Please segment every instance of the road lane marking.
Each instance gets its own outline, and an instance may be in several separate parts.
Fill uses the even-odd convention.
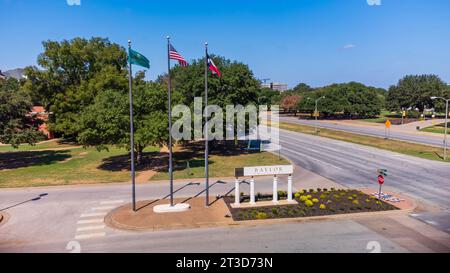
[[[89,231],[96,230],[101,230],[105,228],[105,225],[96,225],[98,226],[93,226],[79,227],[77,228],[77,232]]]
[[[426,220],[425,222],[431,225],[437,226],[439,224],[437,222],[433,221]]]
[[[107,205],[116,204],[120,204],[124,202],[123,200],[115,200],[113,201],[103,201],[99,203],[102,205]]]
[[[88,213],[82,214],[81,213],[80,218],[88,218],[92,217],[105,216],[107,212],[100,212],[98,213]]]
[[[113,209],[116,207],[114,206],[103,206],[99,207],[95,207],[91,209],[95,211],[102,210],[108,210]]]
[[[103,223],[104,221],[104,219],[102,218],[100,219],[84,220],[79,220],[77,223],[78,225],[83,224],[88,224]]]
[[[100,232],[98,233],[94,233],[78,235],[75,236],[75,240],[89,239],[91,238],[102,237],[106,236],[106,233],[104,232]]]

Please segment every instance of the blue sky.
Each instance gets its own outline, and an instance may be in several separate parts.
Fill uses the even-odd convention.
[[[0,69],[5,70],[35,64],[37,55],[42,51],[41,41],[69,39],[79,36],[88,38],[94,36],[108,37],[112,41],[126,46],[128,38],[133,40],[134,48],[148,57],[152,66],[148,74],[149,80],[166,71],[165,35],[169,34],[173,39],[173,43],[179,52],[189,59],[202,57],[204,41],[209,41],[211,53],[247,63],[258,78],[269,78],[273,81],[289,83],[290,88],[302,81],[315,87],[337,82],[359,81],[373,86],[384,87],[394,84],[405,74],[434,73],[450,84],[450,0],[381,0],[382,6],[369,6],[366,0],[208,0],[184,1],[134,0],[81,0],[81,6],[69,6],[66,0],[0,0]]]

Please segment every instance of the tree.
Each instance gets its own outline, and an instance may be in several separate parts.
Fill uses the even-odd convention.
[[[114,90],[106,90],[98,95],[95,99],[92,105],[85,108],[81,114],[79,125],[80,134],[77,139],[80,143],[86,146],[95,146],[98,150],[107,149],[108,145],[115,145],[130,148],[129,119],[129,104],[128,93]],[[134,112],[135,148],[137,159],[137,164],[141,163],[143,151],[147,146],[161,146],[165,144],[169,138],[167,127],[168,121],[166,99],[166,90],[160,84],[143,82],[135,85],[133,92],[134,98]],[[139,76],[135,82],[139,82]]]
[[[350,82],[351,83],[339,84],[335,84],[317,89],[312,93],[308,94],[308,98],[301,101],[298,106],[299,110],[303,111],[314,112],[315,100],[321,97],[326,97],[320,101],[320,107],[319,111],[326,116],[339,115],[346,117],[370,117],[380,114],[383,103],[382,98],[378,92],[381,91],[376,88],[366,86],[360,83]]]
[[[23,143],[27,143],[33,146],[37,141],[45,139],[43,134],[37,130],[39,123],[39,121],[30,116],[32,104],[31,98],[29,94],[21,89],[19,81],[13,78],[10,78],[6,80],[0,80],[0,143],[9,144],[16,148]]]
[[[387,98],[387,106],[389,110],[396,111],[400,110],[403,108],[417,108],[421,113],[426,108],[430,108],[435,107],[435,103],[439,103],[434,101],[429,97],[436,96],[443,96],[447,86],[437,75],[410,75],[410,76],[406,76],[399,81],[398,84],[389,88],[389,92]]]
[[[308,85],[304,83],[301,83],[292,89],[292,92],[299,94],[305,93],[309,93],[315,90]]]
[[[298,106],[299,102],[300,104],[301,98],[299,95],[294,94],[293,95],[289,95],[284,97],[281,102],[280,108],[281,108],[285,111],[292,112],[290,111],[294,111],[296,115]]]
[[[223,107],[230,104],[235,105],[239,104],[243,105],[252,104],[257,104],[260,91],[260,82],[254,77],[253,73],[248,66],[240,62],[228,60],[223,57],[213,57],[214,62],[218,67],[222,74],[221,78],[209,74],[208,85],[208,90],[209,104],[214,104]],[[179,97],[185,105],[192,105],[195,97],[204,97],[204,67],[205,59],[194,60],[188,67],[183,67],[177,66],[172,69],[172,79],[173,89],[175,93],[179,93]]]
[[[28,79],[24,87],[33,93],[33,100],[38,101],[48,110],[53,112],[49,126],[51,130],[63,136],[75,138],[79,132],[77,126],[77,118],[84,108],[90,105],[99,92],[106,89],[125,91],[127,87],[126,50],[116,44],[111,43],[108,39],[100,38],[93,38],[89,40],[76,38],[69,41],[65,40],[61,42],[51,41],[43,42],[44,52],[38,56],[38,63],[44,70],[40,70],[36,67],[27,67],[25,73]]]

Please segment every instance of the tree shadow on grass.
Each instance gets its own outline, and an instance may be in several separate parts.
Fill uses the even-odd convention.
[[[204,166],[204,158],[205,147],[204,142],[200,141],[201,142],[195,142],[183,143],[180,149],[174,152],[173,165],[174,163],[174,170],[184,170],[188,168],[188,163],[190,168],[200,167]],[[146,171],[151,170],[159,172],[168,172],[168,153],[164,152],[151,152],[147,153],[143,153],[143,156],[141,164],[136,164],[136,171]],[[225,141],[213,142],[210,143],[210,156],[216,155],[225,156],[233,156],[254,153],[258,153],[256,152],[246,150],[247,146],[246,142],[241,141],[236,144],[232,141]],[[104,159],[98,169],[112,171],[130,171],[130,154],[111,157]],[[210,160],[208,164],[213,165],[214,161]]]
[[[0,153],[0,170],[6,170],[15,169],[34,166],[39,166],[48,165],[63,161],[71,158],[70,150],[50,151],[44,150],[46,151],[26,151],[8,152]]]

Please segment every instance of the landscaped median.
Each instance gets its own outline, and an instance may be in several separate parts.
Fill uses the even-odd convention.
[[[250,204],[248,196],[241,195],[241,203],[237,208],[233,205],[234,197],[230,195],[212,201],[207,209],[204,204],[204,198],[198,197],[193,198],[175,199],[175,203],[188,203],[191,207],[188,212],[166,213],[156,213],[152,210],[155,206],[168,203],[169,199],[164,199],[141,201],[137,203],[137,212],[132,211],[130,203],[119,207],[110,212],[105,219],[106,224],[113,228],[125,230],[148,231],[228,226],[234,226],[283,222],[296,221],[305,221],[319,219],[333,219],[337,217],[346,217],[350,219],[356,217],[372,216],[380,214],[412,211],[416,206],[413,199],[401,195],[402,202],[394,203],[376,198],[373,194],[373,190],[357,190],[313,189],[309,190],[301,190],[295,194],[295,199],[291,202],[286,202],[286,192],[279,192],[280,202],[272,203],[272,195],[258,194],[256,204]]]
[[[321,128],[319,133],[317,134],[315,127],[283,122],[281,122],[278,128],[300,133],[315,135],[342,141],[349,142],[395,152],[407,155],[438,161],[444,162],[443,158],[443,152],[442,148],[418,144],[396,140],[386,139],[341,131]],[[445,162],[450,162],[450,158],[448,158]]]

